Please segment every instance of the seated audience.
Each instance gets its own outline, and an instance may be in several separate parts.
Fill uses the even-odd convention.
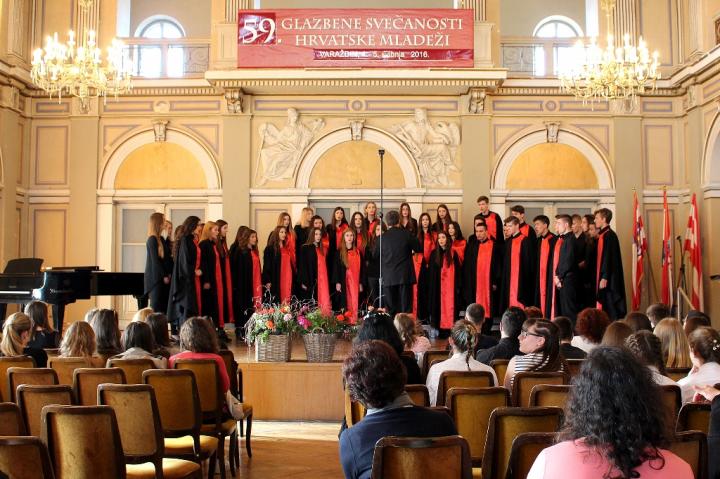
[[[154,313],[153,309],[149,307],[144,307],[146,308],[139,309],[133,316],[132,322],[144,322],[146,321],[148,316]]]
[[[208,319],[201,317],[193,317],[186,320],[181,327],[179,335],[181,352],[172,356],[168,363],[170,368],[173,368],[175,361],[179,359],[213,359],[217,362],[221,382],[225,393],[229,390],[230,382],[226,367],[222,357],[218,353],[218,344],[217,335],[213,323]]]
[[[179,352],[176,347],[172,342],[169,335],[167,316],[163,313],[153,313],[147,317],[146,321],[152,331],[154,342],[153,354],[168,359],[173,354]]]
[[[41,349],[49,348],[52,349],[59,347],[60,337],[60,333],[54,330],[49,320],[48,305],[41,301],[32,301],[26,305],[24,310],[25,314],[29,316],[33,325],[32,330],[32,335],[27,347]]]
[[[652,332],[653,328],[647,315],[641,312],[635,311],[627,314],[627,315],[623,321],[631,327],[634,333],[642,330],[646,330]]]
[[[105,367],[106,361],[96,354],[96,336],[90,324],[82,321],[76,321],[69,326],[63,337],[60,347],[60,357],[66,357],[81,358],[85,359],[88,367]]]
[[[96,352],[105,362],[110,358],[122,352],[120,341],[119,321],[116,310],[111,309],[98,309],[90,318],[89,323],[92,327],[95,333],[96,346],[97,346]]]
[[[503,313],[500,324],[500,330],[501,338],[497,345],[491,347],[477,352],[476,359],[480,362],[489,365],[492,360],[499,359],[510,359],[516,355],[520,354],[518,336],[521,331],[523,323],[527,318],[523,309],[516,307],[510,307]]]
[[[457,431],[451,417],[447,414],[414,405],[404,390],[406,379],[405,371],[397,353],[387,342],[378,340],[369,340],[356,343],[343,364],[343,376],[351,398],[363,404],[367,410],[367,415],[359,422],[341,433],[339,449],[341,462],[346,479],[369,479],[371,476],[374,448],[379,439],[388,436],[430,437],[456,435]]]
[[[711,402],[711,412],[709,428],[707,439],[708,443],[708,451],[720,451],[720,399],[717,398],[720,396],[720,390],[710,385],[705,386],[695,386],[695,391],[707,400]],[[711,453],[708,458],[709,476],[712,479],[720,478],[720,455],[715,453]]]
[[[570,477],[574,479],[625,478],[639,477],[643,479],[693,479],[693,472],[689,465],[673,453],[661,448],[672,436],[672,426],[666,423],[665,410],[661,401],[647,401],[661,394],[648,369],[639,363],[626,348],[598,347],[589,353],[584,366],[574,380],[574,386],[565,409],[564,425],[558,436],[559,443],[541,451],[534,463],[526,479],[552,479]]]
[[[633,334],[633,330],[629,325],[622,321],[614,321],[606,329],[601,341],[601,345],[615,347],[624,347],[626,339]]]
[[[405,350],[413,352],[419,365],[421,363],[424,352],[431,348],[431,344],[428,338],[424,336],[422,328],[416,320],[413,315],[406,313],[399,313],[395,315],[394,324],[402,340]]]
[[[671,311],[669,306],[665,304],[661,303],[654,303],[649,306],[646,310],[646,314],[650,322],[653,330],[659,322],[664,319],[671,316]]]
[[[524,309],[527,318],[530,319],[544,319],[544,316],[541,309],[539,307],[533,306],[529,306]]]
[[[420,370],[417,361],[412,358],[401,355],[404,348],[400,335],[394,325],[391,316],[386,313],[377,311],[373,311],[366,316],[354,340],[355,344],[369,340],[381,340],[386,342],[395,350],[407,372],[407,384],[424,384]]]
[[[690,357],[688,340],[679,321],[673,318],[667,318],[660,321],[654,329],[654,333],[661,341],[664,361],[667,368],[688,368],[692,366]]]
[[[20,312],[16,312],[7,317],[3,325],[2,336],[2,340],[0,340],[0,355],[8,357],[28,356],[33,358],[36,367],[43,368],[47,366],[47,355],[43,349],[35,348],[28,346],[32,333],[32,322],[30,318],[27,314]]]
[[[489,348],[498,344],[498,340],[494,337],[482,334],[483,326],[486,320],[485,316],[486,316],[485,308],[480,304],[476,303],[472,303],[465,309],[465,319],[471,321],[474,325],[476,329],[476,339],[475,348],[473,352],[473,358],[477,353],[478,351]],[[492,321],[489,317],[488,321]]]
[[[720,382],[720,334],[714,329],[707,327],[702,327],[694,330],[689,339],[690,356],[693,366],[692,370],[687,377],[683,378],[678,381],[682,391],[683,402],[689,402],[693,400],[694,393],[693,386],[714,385]]]
[[[153,350],[153,335],[150,327],[147,323],[132,321],[125,329],[122,336],[122,344],[125,351],[113,358],[126,359],[151,359],[156,369],[163,369],[167,367],[167,358],[156,356],[151,353]]]
[[[84,318],[83,320],[88,323],[92,323],[92,321],[95,315],[99,310],[99,308],[93,308],[95,307],[91,308],[85,313]]]
[[[704,326],[711,327],[710,317],[704,313],[696,310],[690,310],[686,315],[683,328],[687,337],[696,329]]]
[[[666,371],[664,362],[662,356],[662,345],[660,339],[651,332],[645,330],[641,330],[630,336],[626,341],[626,346],[635,356],[640,362],[651,370],[655,382],[659,385],[678,385],[675,381],[666,376]]]
[[[567,370],[565,361],[560,350],[559,330],[556,325],[549,321],[541,319],[529,319],[524,322],[519,338],[520,350],[525,355],[513,357],[509,362],[503,384],[512,391],[515,375],[520,372],[554,372]]]
[[[579,348],[588,353],[594,348],[600,345],[603,336],[610,323],[609,317],[604,311],[593,308],[587,308],[578,313],[577,321],[575,329],[576,333],[571,343],[574,346]]]
[[[428,372],[426,383],[429,393],[431,406],[436,405],[440,377],[443,372],[448,371],[483,371],[490,372],[493,377],[493,385],[498,385],[498,380],[494,370],[489,366],[479,362],[472,357],[472,353],[475,344],[477,331],[474,325],[469,321],[463,319],[456,322],[451,330],[451,335],[449,339],[449,343],[452,348],[452,356],[447,360],[437,363],[430,368]]]
[[[565,359],[584,359],[586,355],[585,351],[572,345],[571,342],[573,338],[573,326],[570,318],[563,316],[557,316],[552,321],[558,328],[560,340],[560,351]]]

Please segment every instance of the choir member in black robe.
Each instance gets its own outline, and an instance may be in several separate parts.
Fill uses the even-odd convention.
[[[157,212],[150,215],[149,226],[149,234],[146,244],[146,260],[144,278],[144,294],[149,297],[151,306],[155,312],[167,314],[171,278],[173,267],[173,262],[171,250],[161,234],[165,227],[165,219],[162,213]]]
[[[499,214],[496,213],[489,210],[489,198],[486,196],[479,196],[477,199],[477,204],[480,211],[479,213],[487,225],[488,233],[488,236],[501,246],[505,240],[503,229],[503,221]]]
[[[597,307],[605,311],[612,320],[625,318],[627,311],[623,268],[619,241],[617,235],[609,226],[612,219],[612,212],[606,208],[601,208],[595,212],[595,224],[598,229],[596,276],[597,290]]]
[[[351,217],[350,228],[355,234],[355,245],[360,253],[360,254],[364,256],[369,238],[369,233],[367,230],[363,215],[359,212],[355,212]]]
[[[233,291],[233,306],[236,329],[236,339],[241,338],[244,334],[245,325],[261,302],[262,298],[262,269],[257,245],[258,241],[257,232],[242,225],[238,230],[235,242],[231,245],[229,253]]]
[[[345,216],[345,210],[341,207],[336,207],[333,212],[332,219],[326,228],[328,235],[331,265],[333,264],[336,256],[341,244],[344,231],[349,228],[349,226]]]
[[[542,310],[544,318],[551,318],[553,275],[552,260],[556,236],[549,231],[549,218],[544,215],[540,215],[534,218],[533,222],[536,235],[537,281],[535,300],[535,305]]]
[[[597,247],[597,229],[594,223],[594,216],[589,214],[583,217],[582,223],[586,241],[585,250],[585,266],[580,272],[582,285],[581,287],[580,300],[582,304],[582,308],[587,307],[595,307],[596,303],[596,283]]]
[[[462,279],[462,267],[458,257],[452,247],[452,241],[446,231],[438,231],[437,247],[432,254],[428,271],[428,305],[430,321],[433,328],[439,330],[441,337],[447,337],[455,322],[458,318],[458,313],[461,307]]]
[[[503,267],[499,301],[500,311],[505,311],[508,307],[515,306],[522,308],[533,304],[534,300],[535,274],[531,251],[534,247],[526,237],[519,232],[519,220],[511,215],[504,220],[505,236],[504,263]]]
[[[559,235],[554,248],[553,261],[554,303],[551,308],[551,317],[564,316],[570,318],[574,325],[580,307],[578,299],[580,281],[578,262],[576,257],[577,247],[573,244],[577,241],[571,229],[572,218],[568,215],[556,215],[556,230]]]
[[[578,263],[578,267],[581,277],[587,270],[586,257],[587,253],[586,249],[587,237],[582,224],[582,216],[575,214],[572,217],[571,230],[574,235],[576,240],[575,243],[576,251],[575,256]],[[582,290],[578,293],[582,295]]]
[[[418,229],[418,223],[416,219],[412,217],[412,214],[410,206],[407,202],[403,202],[400,206],[400,225],[405,229],[411,233],[411,235],[416,236]]]
[[[227,244],[227,235],[230,227],[226,221],[220,219],[216,221],[219,229],[219,233],[216,246],[220,256],[220,261],[222,272],[222,277],[224,297],[224,320],[225,324],[235,323],[234,314],[232,275],[230,263],[229,252]],[[223,330],[221,333],[221,339],[227,341],[228,339]]]
[[[428,298],[428,269],[431,255],[436,246],[437,233],[433,230],[430,215],[424,212],[420,215],[417,236],[420,250],[413,255],[413,265],[416,276],[416,283],[413,287],[413,312],[419,320],[424,321],[428,318],[429,314],[427,296]]]
[[[287,228],[283,226],[277,226],[271,235],[263,254],[263,263],[262,280],[265,287],[265,294],[269,294],[269,298],[268,302],[275,303],[287,303],[292,298],[292,289],[293,281],[296,265],[292,256],[292,250],[287,243],[290,239]]]
[[[353,230],[347,229],[343,234],[343,241],[334,262],[331,283],[333,287],[337,305],[336,310],[351,314],[349,319],[352,324],[356,323],[362,302],[361,298],[363,294],[365,285],[365,267],[362,255],[355,244],[356,238]]]
[[[327,260],[328,250],[322,240],[323,236],[323,230],[319,228],[312,228],[308,237],[308,241],[300,250],[298,269],[298,281],[301,298],[305,301],[314,301],[327,314],[331,313],[332,308],[330,296],[330,276],[331,272],[327,267]]]
[[[520,222],[519,226],[521,234],[530,239],[533,244],[536,242],[536,232],[533,227],[525,222],[525,209],[523,205],[514,205],[511,209],[511,215],[517,218]]]
[[[371,306],[377,307],[380,294],[379,280],[380,264],[379,238],[387,229],[386,224],[377,222],[374,231],[371,231],[368,240],[368,244],[365,249],[364,260],[366,268],[367,284],[366,292],[367,300],[367,304]]]
[[[189,216],[179,228],[175,241],[175,259],[171,283],[168,311],[168,320],[175,335],[186,318],[196,316],[202,313],[201,303],[200,264],[201,257],[198,244],[203,225],[197,216]]]
[[[302,246],[307,243],[308,235],[311,228],[312,227],[311,220],[314,214],[314,210],[309,207],[303,207],[300,220],[294,227],[294,229],[296,244],[296,249],[295,247],[296,254],[299,258],[299,253]]]
[[[375,228],[375,226],[381,222],[381,217],[378,217],[377,206],[374,201],[370,201],[366,203],[364,210],[366,224],[368,231],[372,232]]]
[[[436,220],[433,226],[433,230],[437,233],[441,231],[447,231],[449,224],[453,221],[448,208],[445,204],[439,204],[436,210]]]
[[[212,318],[215,328],[219,330],[223,329],[227,312],[225,308],[225,296],[223,278],[223,272],[220,254],[218,247],[219,228],[214,221],[209,221],[204,225],[199,244],[201,255],[201,273],[203,315]]]
[[[484,308],[486,319],[500,316],[500,312],[497,306],[497,293],[501,278],[502,256],[502,249],[489,237],[486,224],[479,221],[475,226],[475,233],[467,240],[464,257],[462,282],[464,303],[468,305],[475,303],[479,304]],[[485,321],[482,329],[490,329],[493,321]]]

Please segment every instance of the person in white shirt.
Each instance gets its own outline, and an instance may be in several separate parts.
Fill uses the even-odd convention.
[[[448,359],[432,366],[428,373],[426,382],[429,392],[431,407],[436,405],[439,382],[441,374],[446,371],[485,371],[490,372],[493,378],[493,386],[498,384],[497,377],[494,371],[491,367],[477,361],[472,356],[476,340],[476,330],[474,326],[470,321],[464,320],[459,320],[454,325],[451,331],[449,342],[452,347],[452,356]]]
[[[690,356],[693,366],[691,371],[688,376],[679,380],[678,383],[681,386],[683,402],[691,402],[695,393],[693,386],[713,385],[720,382],[720,334],[715,330],[709,327],[701,327],[692,332],[688,339],[690,347]]]
[[[659,338],[649,331],[645,330],[640,330],[627,338],[625,344],[628,349],[633,353],[640,363],[649,368],[652,373],[654,382],[659,385],[678,385],[675,381],[666,376],[666,372],[662,354],[662,344]]]

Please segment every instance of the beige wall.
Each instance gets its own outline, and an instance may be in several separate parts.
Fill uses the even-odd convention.
[[[180,23],[188,38],[209,38],[211,27],[211,0],[173,0],[169,2],[165,0],[133,0],[131,5],[130,24],[130,36],[134,36],[139,24],[149,17],[156,15],[164,15],[172,17]]]
[[[532,36],[534,29],[541,20],[551,15],[562,15],[570,18],[580,25],[584,33],[586,29],[585,10],[585,1],[579,0],[552,0],[536,1],[514,0],[500,0],[500,34],[506,36]]]

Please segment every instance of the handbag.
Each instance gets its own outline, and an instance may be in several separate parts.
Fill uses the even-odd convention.
[[[226,402],[228,410],[232,417],[236,420],[241,420],[245,418],[245,414],[243,408],[243,403],[240,401],[228,390],[226,393]]]

